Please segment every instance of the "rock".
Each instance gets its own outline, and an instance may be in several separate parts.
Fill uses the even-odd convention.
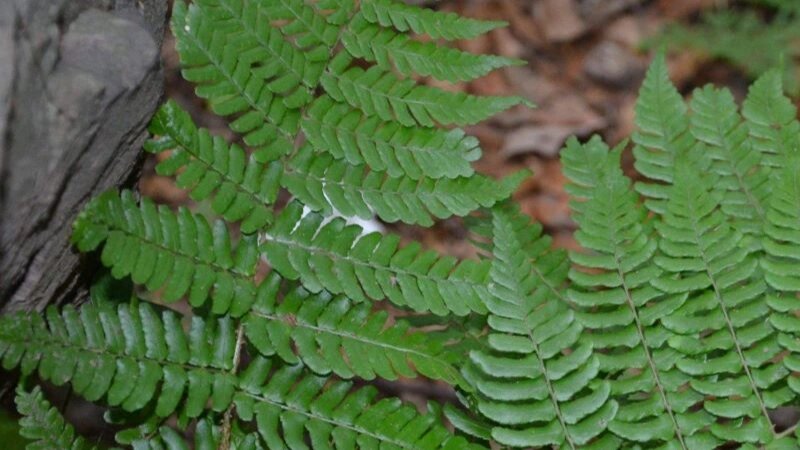
[[[637,58],[626,49],[619,44],[607,40],[599,43],[589,52],[584,62],[584,70],[587,75],[598,82],[614,87],[619,88],[625,87],[637,78],[642,72],[642,67]]]
[[[579,0],[578,10],[581,17],[585,20],[592,26],[605,24],[607,21],[630,7],[644,3],[644,0]]]
[[[166,18],[167,1],[157,0],[0,0],[0,160],[4,164],[0,185],[0,311],[40,309],[49,304],[80,301],[85,294],[83,277],[91,276],[69,242],[72,221],[90,198],[112,187],[132,185],[137,175],[146,126],[162,95],[163,85],[158,55]],[[10,77],[1,73],[9,70],[14,74]]]
[[[632,50],[636,50],[647,37],[655,32],[655,30],[649,29],[648,25],[644,20],[630,16],[623,16],[613,22],[605,31],[605,36],[610,40],[618,43]]]
[[[541,0],[533,3],[533,15],[537,23],[542,29],[547,40],[553,42],[564,42],[572,40],[584,33],[587,29],[586,24],[580,16],[576,3],[572,0]]]

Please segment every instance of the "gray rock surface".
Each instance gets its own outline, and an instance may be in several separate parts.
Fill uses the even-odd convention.
[[[0,0],[0,311],[40,309],[49,304],[77,301],[83,294],[81,277],[91,276],[91,268],[82,267],[83,262],[68,242],[73,220],[90,198],[111,187],[132,184],[137,175],[146,125],[162,96],[163,78],[159,61],[159,50],[165,25],[167,0]]]

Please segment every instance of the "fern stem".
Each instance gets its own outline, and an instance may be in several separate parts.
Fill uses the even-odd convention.
[[[800,422],[796,422],[796,423],[792,425],[786,429],[780,432],[775,434],[775,440],[780,439],[789,436],[795,432],[800,424]]]
[[[235,403],[231,403],[226,410],[223,417],[223,421],[221,429],[223,433],[217,450],[230,450],[231,440],[231,422]],[[244,338],[244,327],[241,321],[238,325],[236,335],[236,341],[232,363],[229,373],[233,375],[237,373],[241,358],[241,350],[243,346]]]

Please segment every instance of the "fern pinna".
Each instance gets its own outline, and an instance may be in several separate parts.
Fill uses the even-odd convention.
[[[425,77],[447,82],[467,81],[519,61],[460,51],[441,42],[476,37],[504,24],[460,17],[391,0],[177,0],[171,21],[185,77],[238,137],[232,143],[198,126],[176,102],[167,102],[152,119],[146,151],[159,154],[158,173],[172,177],[203,208],[174,210],[127,191],[106,193],[90,201],[74,223],[73,242],[79,251],[96,252],[111,276],[99,278],[86,305],[0,318],[0,357],[5,370],[17,368],[24,377],[17,394],[23,432],[34,448],[91,448],[29,382],[33,375],[110,408],[105,418],[117,428],[116,443],[133,449],[473,449],[502,447],[616,449],[800,448],[795,427],[777,429],[775,410],[798,405],[800,358],[796,263],[800,260],[800,124],[777,71],[766,72],[752,87],[740,110],[729,91],[706,87],[695,91],[688,105],[669,80],[664,57],[655,58],[640,90],[632,149],[640,179],[633,183],[619,165],[628,141],[611,149],[596,136],[583,144],[570,138],[561,154],[581,251],[552,251],[550,238],[507,199],[527,173],[496,180],[475,173],[471,165],[481,154],[478,141],[459,128],[526,101],[516,97],[479,97],[428,86]],[[452,216],[468,216],[479,258],[459,260],[390,234],[368,233],[348,219],[376,217],[384,221],[426,226]],[[456,388],[461,405],[429,403],[424,413],[378,391],[370,382],[422,376]]]

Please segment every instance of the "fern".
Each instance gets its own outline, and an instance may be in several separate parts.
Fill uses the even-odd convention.
[[[795,108],[783,93],[780,72],[768,72],[753,85],[741,109],[728,91],[707,87],[695,91],[688,106],[669,79],[664,56],[658,56],[648,71],[637,102],[633,152],[640,177],[635,184],[619,167],[626,141],[611,149],[596,136],[583,144],[570,138],[561,154],[581,251],[552,251],[550,238],[507,200],[528,172],[497,180],[475,173],[471,165],[481,154],[479,143],[460,128],[527,101],[516,97],[480,97],[425,85],[425,77],[460,82],[518,62],[507,58],[471,54],[442,45],[442,40],[476,37],[501,25],[385,0],[196,0],[190,4],[177,0],[172,21],[184,75],[217,114],[226,117],[237,136],[234,144],[200,127],[175,102],[167,102],[154,117],[145,150],[161,155],[156,171],[175,179],[212,219],[183,207],[173,211],[127,191],[110,191],[90,201],[75,222],[72,239],[79,252],[96,252],[113,279],[103,278],[92,288],[90,303],[0,318],[1,367],[70,388],[80,396],[111,408],[105,418],[120,429],[116,442],[135,449],[478,449],[487,447],[625,449],[799,448],[797,427],[777,430],[771,416],[775,408],[798,406],[800,333],[796,301],[800,255],[800,145]],[[384,221],[424,225],[455,216],[465,217],[479,257],[461,260],[427,250],[394,234],[368,233],[347,219],[376,217]],[[43,448],[86,448],[36,390],[18,395],[29,436]],[[462,406],[429,403],[425,414],[369,385],[422,376],[455,388]],[[443,423],[443,413],[458,431],[451,433]]]
[[[459,315],[485,311],[484,300],[489,295],[485,283],[489,267],[485,263],[468,260],[459,262],[452,257],[441,257],[430,251],[422,252],[418,243],[399,248],[399,238],[393,235],[383,236],[377,233],[364,234],[358,225],[348,225],[338,218],[324,224],[322,216],[312,213],[303,216],[300,203],[292,203],[286,207],[269,231],[264,251],[274,268],[288,279],[299,279],[309,291],[318,292],[324,289],[335,294],[344,294],[355,301],[388,299],[393,303],[421,312],[432,312],[439,315],[451,313]]]
[[[145,144],[145,149],[153,153],[170,152],[169,157],[158,164],[155,171],[164,176],[175,176],[179,187],[190,190],[193,200],[200,201],[213,197],[212,205],[213,211],[229,222],[240,222],[243,233],[252,233],[268,224],[272,218],[271,206],[277,198],[279,175],[277,165],[271,165],[266,168],[253,159],[248,159],[244,150],[236,145],[228,145],[219,136],[213,136],[206,130],[197,128],[188,114],[175,103],[171,101],[162,106],[151,122],[149,129],[152,134],[158,136]]]
[[[676,353],[666,345],[671,333],[658,322],[679,308],[686,299],[685,295],[666,295],[651,285],[662,273],[652,261],[658,244],[652,237],[652,223],[646,220],[647,215],[620,168],[621,146],[611,151],[596,137],[581,147],[573,138],[561,154],[565,172],[571,183],[568,189],[575,199],[572,206],[580,230],[576,235],[578,242],[591,253],[575,252],[570,256],[576,267],[569,273],[574,287],[568,291],[568,298],[581,309],[577,319],[593,332],[585,337],[596,350],[604,350],[598,357],[601,372],[613,375],[612,392],[625,400],[610,427],[617,435],[634,442],[677,442],[681,448],[693,448],[700,444],[689,439],[690,433],[710,422],[710,417],[702,413],[692,413],[689,408],[701,398],[693,392],[680,392],[687,379],[675,369]]]
[[[598,360],[593,356],[591,346],[578,344],[582,329],[571,310],[552,293],[564,281],[557,270],[558,260],[544,259],[537,261],[543,248],[549,244],[533,228],[509,211],[498,209],[492,213],[494,251],[489,288],[492,295],[487,302],[489,313],[488,321],[491,331],[487,338],[491,352],[475,351],[469,356],[474,366],[469,373],[480,395],[477,400],[477,411],[497,425],[492,425],[491,436],[502,444],[518,447],[542,447],[550,445],[579,449],[605,430],[604,425],[614,417],[618,405],[609,398],[609,384],[603,383],[593,387],[589,385],[597,374]],[[613,448],[614,439],[603,439],[596,448]],[[540,269],[531,271],[531,265]]]
[[[796,110],[791,101],[784,95],[782,79],[779,71],[774,69],[767,72],[757,80],[751,87],[742,108],[742,114],[746,120],[753,147],[762,154],[763,164],[769,166],[780,166],[780,155],[794,152],[798,144],[795,137],[800,133],[800,124],[796,118]]]
[[[375,400],[375,389],[363,388],[350,394],[351,383],[338,382],[328,385],[328,379],[307,373],[302,366],[279,366],[272,372],[270,360],[255,357],[240,374],[236,373],[239,341],[233,321],[227,317],[209,323],[194,315],[188,334],[180,327],[180,317],[169,311],[163,311],[161,317],[146,303],[129,305],[85,305],[79,311],[69,306],[60,314],[49,308],[46,322],[38,315],[5,317],[0,338],[4,368],[19,366],[26,375],[36,369],[42,378],[60,384],[70,382],[75,392],[94,402],[102,398],[110,405],[134,412],[153,404],[156,416],[167,417],[178,409],[188,418],[195,418],[204,413],[207,401],[213,411],[224,411],[235,403],[238,414],[244,420],[255,418],[260,433],[269,449],[302,442],[307,432],[312,442],[332,442],[335,449],[350,449],[366,445],[388,445],[407,449],[465,448],[463,438],[456,438],[435,422],[434,416],[420,416],[412,409],[393,400]],[[414,423],[418,433],[400,433],[404,424]],[[390,416],[396,419],[381,422]]]
[[[727,90],[719,90],[708,86],[694,92],[691,104],[692,113],[691,131],[697,140],[706,144],[705,150],[713,161],[710,169],[719,176],[715,188],[721,191],[721,206],[723,213],[735,218],[737,228],[744,233],[761,233],[765,211],[765,197],[769,193],[768,174],[764,171],[759,171],[761,153],[752,150],[747,139],[748,129],[738,112],[732,94]]]
[[[386,312],[372,313],[368,304],[355,304],[344,296],[334,297],[324,291],[313,296],[301,288],[290,289],[278,305],[281,278],[273,274],[264,283],[269,286],[260,297],[245,321],[245,333],[264,356],[276,355],[289,364],[302,363],[316,373],[327,374],[332,372],[343,378],[359,378],[369,380],[380,378],[394,380],[400,376],[415,377],[416,373],[468,388],[455,366],[455,361],[450,361],[441,344],[419,332],[409,331],[410,323],[397,319],[390,327],[387,323],[389,318]]]
[[[255,300],[256,286],[253,278],[258,260],[256,236],[244,236],[234,250],[228,229],[220,220],[213,227],[201,216],[182,209],[176,214],[162,206],[157,208],[151,201],[144,199],[139,207],[128,190],[120,194],[109,192],[94,199],[76,221],[73,241],[81,251],[92,251],[104,243],[101,260],[117,279],[128,275],[135,283],[145,285],[150,292],[162,289],[162,298],[169,303],[187,295],[190,305],[202,306],[209,297],[212,301],[212,311],[220,315],[229,311],[236,317],[245,313]]]
[[[786,83],[788,90],[794,95],[798,94],[797,73],[797,64],[793,61],[798,56],[797,41],[800,36],[797,31],[799,9],[796,2],[789,0],[753,0],[745,3],[756,3],[767,8],[743,5],[739,8],[721,4],[716,9],[703,11],[699,23],[689,25],[685,24],[671,24],[658,36],[646,43],[648,47],[666,47],[672,50],[692,51],[708,58],[718,59],[730,63],[749,77],[754,79],[759,77],[768,70],[780,67],[779,75]]]
[[[677,90],[670,81],[664,56],[660,54],[655,59],[648,70],[637,100],[635,121],[637,129],[633,136],[633,140],[636,145],[633,150],[636,168],[642,175],[656,182],[641,182],[636,185],[637,191],[647,197],[646,204],[651,211],[663,211],[663,204],[668,194],[662,183],[672,183],[675,161],[697,144],[689,131],[689,122],[686,114],[687,108]]]
[[[95,449],[84,438],[77,436],[73,427],[67,423],[58,410],[51,406],[49,402],[45,399],[40,387],[36,386],[30,391],[25,390],[21,384],[16,391],[15,403],[20,414],[24,416],[20,421],[20,435],[32,441],[25,446],[27,450],[49,450],[53,449],[74,450],[86,450]]]

